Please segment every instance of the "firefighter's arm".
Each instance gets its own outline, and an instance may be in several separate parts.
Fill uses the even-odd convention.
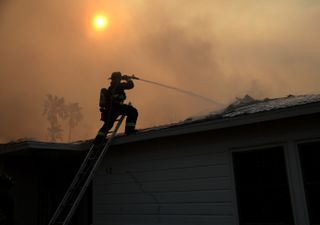
[[[134,84],[131,77],[126,75],[124,75],[123,74],[122,79],[127,82],[121,83],[122,88],[125,89],[132,89],[134,86]]]

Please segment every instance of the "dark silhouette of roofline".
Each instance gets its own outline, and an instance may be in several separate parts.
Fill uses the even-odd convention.
[[[145,129],[131,135],[118,135],[114,140],[113,145],[118,145],[155,139],[174,136],[210,131],[252,124],[257,123],[284,119],[316,114],[320,114],[320,95],[303,95],[301,96],[290,96],[283,98],[259,100],[252,99],[248,102],[232,105],[231,105],[221,112],[211,114],[197,118],[190,118],[184,121],[178,123]],[[5,144],[0,144],[0,154],[21,151],[28,149],[36,150],[73,151],[83,151],[88,150],[91,140],[73,143],[60,143],[44,142],[32,140],[26,140],[22,141],[12,142]],[[282,103],[291,99],[291,104],[280,104]],[[267,106],[275,103],[279,104],[272,107]],[[300,100],[298,102],[292,101],[296,99]],[[243,99],[248,99],[247,96]]]

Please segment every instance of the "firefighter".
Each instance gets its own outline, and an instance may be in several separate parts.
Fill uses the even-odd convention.
[[[94,141],[95,144],[99,144],[104,141],[108,131],[111,129],[118,116],[122,115],[126,115],[125,134],[131,134],[137,132],[135,128],[138,115],[138,110],[130,104],[125,104],[124,102],[126,98],[125,90],[133,89],[134,84],[131,77],[126,75],[122,75],[121,72],[113,72],[111,75],[111,82],[109,87],[107,90],[110,95],[110,102],[106,105],[100,105],[101,119],[104,123],[100,129]]]

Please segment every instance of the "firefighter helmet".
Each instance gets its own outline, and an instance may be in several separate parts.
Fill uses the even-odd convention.
[[[113,72],[111,75],[111,80],[116,81],[120,81],[122,76],[121,72]]]

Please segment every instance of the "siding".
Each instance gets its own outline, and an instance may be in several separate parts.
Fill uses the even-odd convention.
[[[228,153],[223,146],[213,145],[200,140],[194,141],[177,138],[160,141],[146,142],[135,145],[129,150],[114,149],[105,159],[94,181],[93,190],[93,211],[94,225],[100,225],[104,224],[113,225],[119,224],[124,225],[137,224],[141,225],[164,224],[191,224],[202,225],[211,224],[227,225],[235,224],[232,187],[228,157]]]

